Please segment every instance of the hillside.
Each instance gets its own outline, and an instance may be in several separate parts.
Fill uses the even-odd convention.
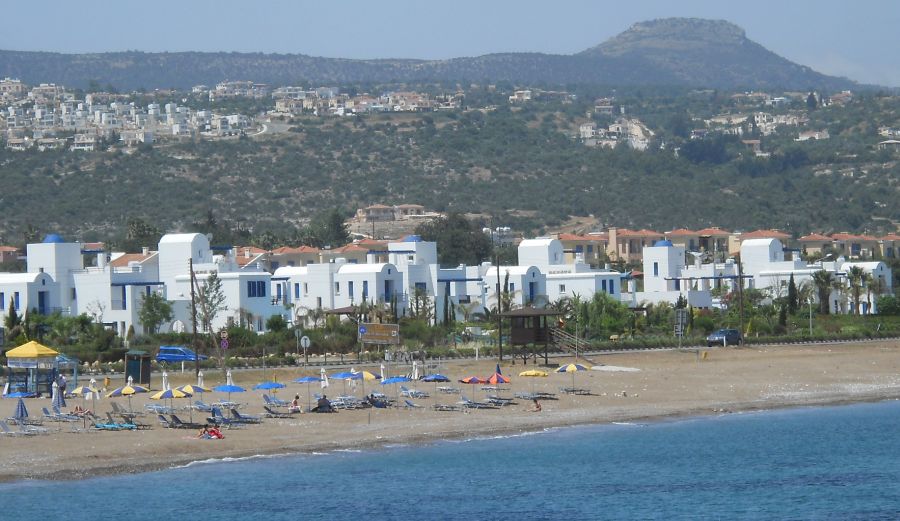
[[[764,89],[768,88],[837,90],[859,86],[850,80],[824,75],[780,57],[747,38],[741,29],[729,22],[697,19],[672,18],[639,23],[622,33],[595,47],[573,55],[556,55],[536,53],[508,53],[442,60],[360,60],[314,57],[300,54],[216,53],[183,52],[169,53],[120,52],[91,54],[68,54],[41,52],[0,51],[0,77],[17,77],[28,83],[50,82],[83,88],[93,81],[101,85],[110,84],[121,90],[165,88],[187,88],[199,84],[213,85],[225,79],[245,79],[278,85],[304,83],[329,84],[435,81],[507,81],[516,83],[545,84],[692,86],[728,89]]]
[[[529,107],[500,106],[495,110],[342,119],[296,118],[290,131],[227,141],[166,141],[125,154],[120,150],[85,153],[64,151],[18,152],[0,148],[0,172],[5,189],[0,194],[4,215],[0,228],[0,243],[21,242],[24,233],[58,232],[83,240],[106,240],[121,236],[129,219],[139,218],[162,230],[188,230],[212,213],[216,219],[259,234],[268,231],[290,237],[300,223],[322,211],[337,207],[350,211],[374,203],[418,203],[430,208],[493,215],[496,223],[531,232],[564,224],[573,216],[589,216],[597,224],[656,229],[719,227],[738,229],[775,227],[801,234],[810,231],[893,230],[900,213],[894,202],[900,189],[900,164],[887,152],[874,150],[853,122],[895,116],[899,102],[891,97],[883,106],[876,100],[867,102],[867,113],[855,107],[826,109],[813,116],[818,125],[832,120],[832,140],[796,144],[791,134],[764,138],[770,158],[752,158],[738,138],[726,136],[682,143],[679,155],[655,145],[648,150],[589,148],[560,131],[559,124],[570,120],[560,109],[583,115],[585,106],[559,104]],[[631,113],[660,112],[662,107],[636,107]]]

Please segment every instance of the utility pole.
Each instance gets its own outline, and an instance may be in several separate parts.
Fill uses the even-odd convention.
[[[197,345],[197,315],[196,306],[195,283],[196,283],[192,256],[189,260],[190,281],[191,287],[191,307],[192,329],[192,347],[195,354],[195,376],[199,375],[200,368],[199,355],[199,351]]]
[[[742,338],[744,334],[744,310],[743,287],[743,281],[742,262],[740,256],[741,255],[737,255],[738,273],[738,285],[739,307],[739,315],[740,331]]]
[[[503,357],[502,330],[502,311],[503,313],[501,293],[500,270],[500,258],[498,253],[495,257],[496,261],[497,277],[497,281],[498,319],[498,339],[499,359],[502,363]]]

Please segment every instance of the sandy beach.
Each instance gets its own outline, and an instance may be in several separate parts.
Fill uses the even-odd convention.
[[[705,360],[699,360],[695,352],[661,351],[592,356],[594,363],[609,366],[614,370],[577,372],[576,386],[591,389],[593,396],[563,395],[557,390],[572,383],[570,374],[552,374],[546,378],[516,377],[526,367],[503,363],[502,372],[513,377],[509,397],[515,392],[545,391],[557,394],[558,400],[543,401],[541,412],[529,412],[531,403],[522,401],[496,410],[474,410],[466,412],[438,412],[429,408],[436,403],[456,403],[458,396],[436,393],[434,384],[418,382],[415,387],[432,395],[429,399],[415,400],[423,409],[370,409],[341,411],[336,414],[304,414],[288,419],[267,419],[260,425],[225,430],[225,440],[199,440],[193,430],[165,429],[149,414],[142,420],[153,425],[151,430],[108,432],[73,432],[69,423],[43,422],[53,433],[39,436],[0,436],[0,481],[31,479],[78,479],[95,475],[163,469],[199,460],[375,447],[391,444],[520,432],[580,424],[660,419],[675,416],[721,414],[762,409],[857,402],[900,398],[900,341],[877,341],[803,346],[766,346],[736,349],[710,349]],[[454,380],[452,384],[471,398],[482,399],[485,393],[454,381],[469,375],[490,376],[496,361],[453,361],[436,368]],[[232,395],[232,399],[245,404],[241,410],[250,414],[262,414],[262,390]],[[298,377],[318,373],[318,368],[277,369],[277,380],[286,383]],[[263,378],[262,371],[235,372],[235,383],[249,388]],[[307,385],[290,383],[277,396],[288,400],[298,393],[305,404]],[[41,406],[49,406],[49,399],[26,399],[30,414],[40,416]],[[193,372],[170,374],[173,385],[194,383]],[[0,418],[11,416],[17,400],[0,400]],[[220,371],[206,371],[207,386],[222,384],[225,379]],[[127,399],[103,399],[96,404],[100,415],[110,410],[110,400],[127,406]],[[334,381],[324,392],[331,396],[342,394],[343,383]],[[135,411],[150,402],[146,394],[133,397]],[[396,388],[368,384],[366,392],[374,387],[392,396]],[[214,392],[202,398],[207,402],[226,397]],[[81,404],[80,398],[69,399],[70,409]],[[377,372],[377,366],[354,366]],[[175,406],[186,406],[186,400],[176,400]],[[194,411],[194,421],[206,416]],[[154,386],[159,387],[159,377],[154,373]],[[322,392],[315,384],[310,392]],[[392,374],[404,372],[393,366]],[[550,362],[567,362],[571,359],[557,359]],[[189,413],[178,413],[185,420]]]

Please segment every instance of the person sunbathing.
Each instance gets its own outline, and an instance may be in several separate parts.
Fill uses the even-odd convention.
[[[210,430],[209,426],[205,425],[201,430],[198,435],[197,437],[203,439],[211,439]]]
[[[77,416],[84,416],[89,414],[91,412],[78,405],[77,404],[71,413]]]
[[[295,413],[302,413],[302,407],[300,404],[299,399],[299,395],[295,395],[295,397],[292,401],[289,407],[289,412]]]
[[[226,438],[224,436],[218,428],[214,426],[208,429],[208,434],[210,439],[222,439]]]

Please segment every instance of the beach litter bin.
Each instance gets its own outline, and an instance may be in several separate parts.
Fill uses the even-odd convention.
[[[152,356],[145,351],[139,350],[128,350],[125,355],[125,376],[126,382],[130,376],[134,383],[144,385],[149,387],[151,379],[151,366]]]

